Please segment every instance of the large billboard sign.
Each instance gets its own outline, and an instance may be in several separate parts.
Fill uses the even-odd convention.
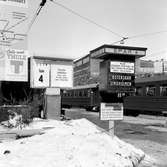
[[[71,61],[61,60],[56,61],[56,58],[53,59],[55,60],[50,60],[46,58],[41,59],[32,57],[31,60],[31,74],[30,79],[31,87],[34,88],[72,88],[73,86],[73,70],[72,59]]]
[[[27,55],[28,57],[27,48],[27,35],[26,33],[28,29],[28,0],[0,0],[0,81],[28,81],[28,77],[27,70],[28,72],[27,61]]]
[[[28,0],[0,0],[0,47],[9,47],[15,49],[27,49],[27,34],[26,34],[28,27]]]
[[[22,50],[10,49],[6,49],[2,50],[1,48],[0,53],[0,80],[5,81],[28,81],[28,66],[27,59],[28,55],[27,51]]]
[[[13,6],[22,7],[26,7],[27,9],[28,5],[28,0],[0,0],[0,4]]]

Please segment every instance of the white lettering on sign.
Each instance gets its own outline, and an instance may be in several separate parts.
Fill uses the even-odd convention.
[[[144,51],[138,50],[128,49],[124,49],[120,48],[122,49],[118,48],[105,48],[105,52],[110,53],[118,54],[131,55],[139,55],[143,56],[147,53]]]
[[[121,48],[117,48],[113,47],[115,48],[105,47],[103,48],[101,48],[97,50],[91,52],[91,57],[96,57],[97,55],[97,57],[104,54],[115,54],[128,55],[145,56],[146,52],[146,51],[134,49],[129,49],[125,48],[127,49]]]
[[[117,73],[129,73],[133,74],[134,72],[134,63],[128,62],[113,61],[111,61],[110,64],[110,72]]]
[[[123,118],[123,104],[121,103],[101,103],[100,110],[100,120],[122,120]]]
[[[64,88],[62,87],[69,88],[73,87],[73,67],[70,65],[64,65],[52,64],[51,67],[51,87],[57,87]]]

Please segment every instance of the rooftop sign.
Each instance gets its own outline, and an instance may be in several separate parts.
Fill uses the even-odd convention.
[[[103,55],[112,54],[118,55],[116,54],[123,55],[128,55],[132,56],[133,54],[133,56],[142,57],[146,55],[146,48],[132,47],[121,46],[111,45],[104,45],[90,52],[92,58],[101,58],[105,56]]]

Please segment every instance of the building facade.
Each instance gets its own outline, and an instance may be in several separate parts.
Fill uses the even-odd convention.
[[[87,55],[75,61],[74,62],[74,86],[90,84],[94,83],[98,83],[99,81],[100,65],[100,61],[102,60],[96,59],[91,58],[90,54]]]

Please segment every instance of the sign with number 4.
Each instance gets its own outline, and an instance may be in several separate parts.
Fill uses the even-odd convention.
[[[33,71],[33,78],[32,78],[33,80],[31,82],[31,86],[34,87],[40,87],[42,88],[49,87],[49,81],[50,65],[46,64],[38,63],[34,61],[33,63],[34,63],[32,71]]]

